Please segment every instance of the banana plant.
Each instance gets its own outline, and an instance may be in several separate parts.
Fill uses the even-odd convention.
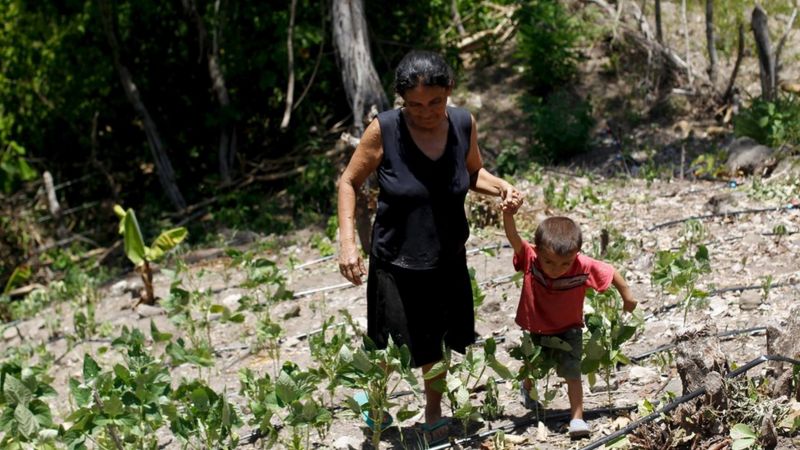
[[[134,211],[130,208],[126,211],[121,205],[114,205],[114,211],[120,219],[119,232],[124,238],[124,250],[127,257],[134,265],[136,270],[141,276],[144,286],[144,291],[138,303],[154,305],[156,301],[153,291],[151,263],[156,262],[185,239],[188,233],[185,227],[173,228],[162,232],[153,242],[150,246],[146,246]]]

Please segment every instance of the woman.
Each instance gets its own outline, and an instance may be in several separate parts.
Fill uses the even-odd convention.
[[[366,272],[355,238],[354,216],[357,190],[371,173],[376,171],[379,185],[378,205],[373,229],[367,291],[368,336],[381,348],[386,346],[389,335],[399,345],[408,344],[415,367],[421,367],[424,375],[441,357],[442,340],[449,348],[462,353],[475,339],[472,293],[464,246],[470,232],[463,206],[468,189],[503,198],[503,209],[517,209],[522,196],[507,182],[484,170],[478,147],[476,123],[469,111],[446,106],[454,84],[453,72],[441,56],[432,52],[412,51],[403,58],[396,69],[395,90],[404,100],[404,107],[382,113],[369,125],[340,180],[338,195],[338,211],[340,239],[339,267],[342,275],[357,286]],[[425,380],[426,407],[424,428],[433,442],[448,436],[447,421],[442,420],[441,393],[432,388],[433,380]]]

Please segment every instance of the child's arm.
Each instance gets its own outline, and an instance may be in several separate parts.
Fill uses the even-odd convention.
[[[613,277],[612,282],[622,298],[623,302],[623,310],[626,312],[632,312],[636,307],[638,302],[634,299],[630,289],[625,280],[619,272],[615,268]]]
[[[503,220],[505,233],[509,242],[513,249],[515,254],[520,254],[523,247],[523,242],[517,230],[514,218],[514,213],[510,210],[505,210],[503,213]]]

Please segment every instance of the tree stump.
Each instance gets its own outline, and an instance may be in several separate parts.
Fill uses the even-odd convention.
[[[702,325],[690,327],[676,337],[676,366],[682,382],[684,395],[705,386],[706,377],[711,372],[716,372],[720,374],[727,374],[729,367],[727,360],[721,349],[719,340],[716,336],[718,328],[712,323],[708,322]]]

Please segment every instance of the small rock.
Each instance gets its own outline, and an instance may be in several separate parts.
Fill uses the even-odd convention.
[[[301,310],[301,309],[299,305],[295,305],[288,311],[282,316],[283,320],[287,320],[291,318],[295,318],[300,316]]]
[[[114,296],[120,296],[126,292],[128,288],[128,283],[126,280],[122,280],[115,283],[113,284],[110,289],[110,293]]]
[[[361,448],[361,440],[355,437],[351,436],[343,436],[336,439],[333,443],[333,448],[338,450],[339,449],[345,450]]]
[[[222,303],[225,306],[231,309],[235,309],[239,304],[239,302],[242,297],[242,295],[238,293],[230,294],[223,298]]]
[[[537,431],[537,440],[541,442],[546,442],[548,438],[548,431],[544,423],[545,422],[540,421],[538,422]]]
[[[164,309],[160,307],[144,304],[139,304],[137,308],[136,307],[136,312],[140,318],[148,318],[163,314],[165,313]]]
[[[650,383],[659,379],[660,377],[659,373],[654,369],[646,367],[640,366],[633,366],[629,372],[629,377],[630,381],[642,385]]]
[[[762,301],[760,292],[752,290],[746,290],[748,291],[743,291],[739,299],[739,306],[741,310],[753,310],[759,307]]]
[[[621,416],[622,417],[618,417],[612,422],[611,427],[611,429],[616,431],[626,427],[627,426],[631,423],[631,419],[627,417]]]
[[[3,337],[4,341],[8,341],[18,337],[18,334],[17,327],[13,326],[8,328],[3,332]]]

